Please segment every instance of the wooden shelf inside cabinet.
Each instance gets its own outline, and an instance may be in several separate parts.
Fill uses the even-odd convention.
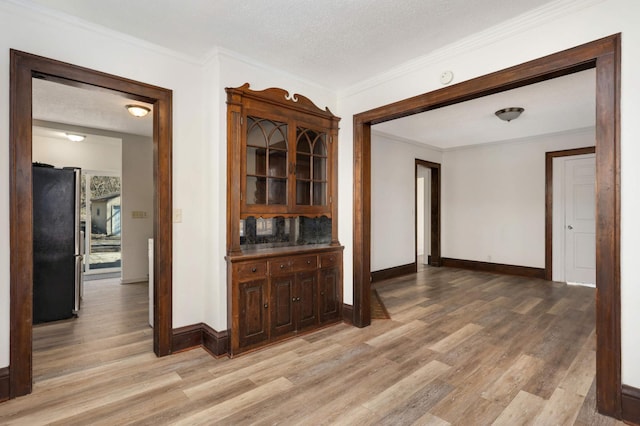
[[[323,110],[314,105],[308,98],[297,94],[291,96],[283,89],[273,88],[260,91],[250,90],[249,83],[237,88],[227,88],[227,162],[228,178],[227,199],[228,203],[227,222],[227,254],[237,254],[242,252],[240,220],[250,217],[258,218],[325,217],[331,220],[331,234],[329,244],[339,246],[338,236],[337,161],[338,126],[340,119],[327,109]]]

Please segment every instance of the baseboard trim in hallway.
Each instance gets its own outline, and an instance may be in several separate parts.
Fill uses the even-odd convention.
[[[417,272],[417,263],[409,263],[411,264],[402,265],[381,270],[371,272],[371,282],[376,282],[401,276]]]
[[[10,380],[9,376],[10,374],[9,367],[0,368],[0,402],[8,400],[10,396]]]
[[[173,353],[192,349],[198,347],[202,347],[215,356],[222,356],[228,354],[228,330],[220,332],[203,323],[200,323],[173,329],[172,348]]]
[[[630,386],[626,385],[622,385],[622,414],[623,420],[636,424],[640,424],[640,389]]]
[[[466,260],[442,257],[441,262],[441,266],[464,269],[510,275],[523,276],[523,277],[545,279],[546,273],[545,269],[532,267],[513,265],[485,262],[470,260]]]

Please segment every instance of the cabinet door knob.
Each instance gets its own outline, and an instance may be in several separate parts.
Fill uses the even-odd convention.
[[[283,269],[285,265],[284,264],[280,264],[280,268]]]
[[[297,297],[296,300],[297,301],[299,302],[301,299],[300,297]]]
[[[255,268],[254,266],[251,270],[252,272],[256,272],[257,270],[256,266]]]
[[[296,300],[296,299],[294,296],[292,299],[292,302],[295,302]]]
[[[321,291],[320,294],[324,296],[325,292],[323,291]]]
[[[266,302],[264,305],[265,310],[267,307],[268,309],[268,305]]]
[[[310,265],[311,263],[311,261],[309,260],[307,260],[307,264]]]

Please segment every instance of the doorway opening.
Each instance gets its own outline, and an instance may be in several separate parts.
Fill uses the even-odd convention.
[[[418,264],[421,250],[423,258],[422,264],[426,264],[437,267],[441,265],[441,164],[418,159],[415,159],[415,174],[416,178],[415,199],[416,225],[415,224],[416,236],[416,265],[419,270],[421,265]]]
[[[84,247],[84,277],[98,278],[107,275],[111,278],[121,276],[122,262],[122,251],[121,247],[122,237],[121,190],[121,176],[104,171],[96,171],[84,170],[82,175],[83,211],[81,215],[83,223]]]
[[[619,177],[620,45],[620,35],[617,34],[561,52],[438,90],[354,115],[354,201],[353,248],[354,325],[361,327],[370,325],[370,286],[371,184],[371,125],[532,84],[592,68],[596,68],[596,147],[597,181],[596,208],[598,219],[596,231],[596,258],[597,266],[596,283],[598,294],[596,301],[597,320],[596,369],[597,408],[601,412],[618,418],[622,415],[620,316],[620,184]]]
[[[595,218],[590,210],[585,213],[589,218],[589,224],[583,222],[582,226],[588,224],[588,235],[576,236],[574,230],[574,224],[566,221],[566,214],[565,203],[568,195],[565,191],[565,164],[567,160],[588,157],[595,158],[595,147],[585,147],[583,148],[546,152],[545,169],[545,261],[547,266],[545,276],[547,280],[566,282],[580,282],[584,284],[595,285],[595,251],[590,248],[595,246]],[[581,244],[583,251],[577,253],[572,249],[567,253],[566,239],[576,237],[588,239]],[[594,173],[595,164],[589,168],[589,176],[584,176],[588,179],[584,194],[588,196],[596,192],[591,186],[595,183]],[[577,276],[572,276],[571,271],[568,276],[566,266],[571,263],[575,266],[571,268],[575,271],[576,253],[578,256],[577,261],[586,263],[587,269],[578,267],[583,271]],[[573,261],[566,262],[567,254]],[[589,204],[594,204],[595,200],[588,199]],[[584,196],[578,198],[584,200]],[[586,279],[584,273],[588,274]]]
[[[32,139],[32,81],[34,77],[77,87],[109,92],[119,96],[153,105],[154,249],[154,312],[153,347],[156,355],[163,356],[171,353],[172,302],[171,297],[172,226],[171,181],[171,110],[172,94],[170,90],[157,87],[19,51],[11,50],[10,123],[10,230],[11,261],[10,304],[10,361],[9,372],[10,398],[31,393],[33,372],[32,359],[33,260],[32,193],[31,187]]]

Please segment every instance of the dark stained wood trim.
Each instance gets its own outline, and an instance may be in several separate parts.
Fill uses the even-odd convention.
[[[228,354],[229,342],[229,332],[226,330],[220,332],[203,323],[200,323],[173,329],[172,353],[193,349],[198,347],[202,347],[216,357]]]
[[[431,174],[430,203],[430,216],[431,220],[430,233],[430,249],[431,253],[428,257],[428,263],[432,266],[441,266],[441,164],[418,159],[415,159],[415,177],[417,182],[418,168],[419,165],[430,169]],[[416,250],[415,261],[417,266],[418,253],[417,240],[417,234],[415,240]],[[418,209],[417,202],[417,184],[416,184],[415,207],[415,213]],[[417,231],[417,212],[415,216],[416,222],[415,228]]]
[[[217,331],[206,324],[202,324],[202,346],[210,353],[217,357],[229,354],[229,330]]]
[[[578,155],[591,154],[595,153],[595,146],[591,147],[587,147],[549,152],[546,152],[545,161],[545,279],[551,281],[552,277],[553,249],[553,159],[557,157],[574,156]]]
[[[343,304],[342,311],[343,321],[348,324],[352,325],[354,324],[353,317],[353,305]]]
[[[353,324],[358,327],[364,327],[371,324],[370,300],[370,271],[371,221],[371,120],[362,120],[358,114],[353,117],[354,135],[354,189],[353,212]]]
[[[7,401],[10,397],[10,376],[9,367],[0,368],[0,402]]]
[[[202,346],[203,337],[202,339],[203,323],[195,324],[172,329],[172,352],[174,353],[191,349]]]
[[[371,272],[371,283],[376,282],[404,275],[415,273],[417,272],[417,263],[414,262],[409,264],[388,268],[381,270]]]
[[[634,424],[640,424],[640,389],[630,386],[626,385],[622,385],[622,419],[627,422],[631,422]]]
[[[172,338],[172,91],[166,89],[11,49],[10,54],[11,69],[10,77],[10,252],[10,394],[12,398],[30,393],[32,388],[32,281],[33,271],[32,248],[32,194],[31,190],[32,108],[32,76],[71,85],[111,92],[128,99],[139,100],[153,104],[154,123],[153,128],[154,158],[154,266],[155,287],[154,296],[154,352],[159,356],[171,354]]]
[[[621,35],[617,34],[483,76],[357,114],[353,118],[354,130],[353,266],[354,323],[362,327],[370,324],[370,279],[371,149],[370,131],[372,125],[524,86],[592,68],[596,68],[596,107],[597,223],[596,237],[597,275],[596,281],[597,339],[596,371],[597,407],[601,413],[621,418],[621,386],[620,287],[620,70]]]
[[[465,260],[442,257],[442,266],[488,272],[501,274],[522,276],[524,277],[545,279],[545,269],[539,268],[513,265],[485,262],[470,260]]]

